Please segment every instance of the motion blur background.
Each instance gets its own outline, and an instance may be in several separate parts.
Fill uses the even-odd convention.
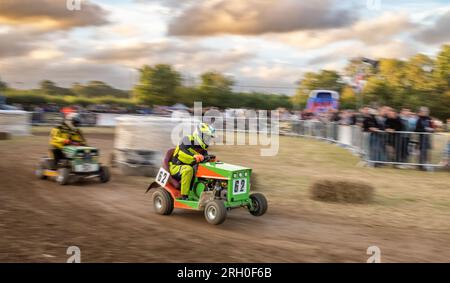
[[[65,248],[71,245],[80,246],[84,261],[180,261],[365,262],[367,246],[380,246],[383,261],[395,262],[450,261],[449,230],[450,198],[448,166],[450,150],[449,133],[450,103],[450,7],[448,1],[343,1],[241,0],[167,1],[159,0],[81,1],[79,8],[69,9],[65,0],[0,0],[0,236],[0,261],[65,262]],[[152,214],[150,198],[142,195],[166,149],[171,127],[188,114],[193,114],[195,101],[202,102],[203,111],[219,110],[227,121],[245,126],[239,134],[247,137],[253,110],[274,110],[281,137],[278,155],[262,158],[259,145],[212,146],[211,150],[223,161],[253,168],[252,190],[264,192],[269,200],[269,214],[256,220],[237,210],[221,228],[211,228],[194,212],[176,212],[173,217],[163,219]],[[48,135],[51,127],[60,124],[66,113],[80,112],[88,143],[100,149],[102,162],[113,167],[112,183],[71,185],[63,189],[54,183],[38,181],[32,173],[38,161],[48,151]],[[373,200],[365,204],[322,202],[311,198],[311,187],[320,180],[353,181],[371,185],[375,190]],[[321,100],[315,91],[337,93],[336,101]],[[187,251],[178,251],[187,245],[196,247]]]

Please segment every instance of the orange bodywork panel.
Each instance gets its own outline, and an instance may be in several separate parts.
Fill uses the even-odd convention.
[[[213,171],[206,168],[207,167],[199,166],[196,175],[196,177],[204,177],[222,179],[227,179],[227,178]]]
[[[174,200],[174,207],[176,208],[191,209],[193,208],[183,203],[178,202],[177,200],[181,195],[180,191],[174,188],[172,184],[168,183],[167,183],[165,187],[165,188],[171,195]]]

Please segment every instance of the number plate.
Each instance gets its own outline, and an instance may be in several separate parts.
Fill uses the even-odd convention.
[[[160,168],[156,177],[156,180],[155,180],[160,186],[165,187],[169,179],[170,175],[171,174],[164,169],[165,168]]]
[[[247,192],[247,179],[235,179],[233,182],[233,193],[234,195],[243,194]]]
[[[98,164],[84,163],[86,164],[83,164],[75,165],[74,171],[77,172],[94,172],[99,170]]]

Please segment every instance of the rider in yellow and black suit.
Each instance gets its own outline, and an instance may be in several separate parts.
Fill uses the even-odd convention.
[[[208,155],[207,149],[213,137],[214,139],[215,129],[206,123],[200,123],[192,135],[186,136],[182,139],[181,143],[177,146],[169,163],[170,174],[175,177],[181,177],[181,199],[187,199],[188,197],[190,186],[194,171],[193,166],[198,163],[204,160],[204,155]]]
[[[53,154],[54,166],[56,167],[59,161],[65,157],[62,151],[62,148],[67,145],[73,144],[80,145],[86,145],[85,139],[81,131],[78,127],[81,122],[79,115],[76,113],[69,113],[65,118],[62,124],[52,129],[50,135],[50,149],[52,156]]]

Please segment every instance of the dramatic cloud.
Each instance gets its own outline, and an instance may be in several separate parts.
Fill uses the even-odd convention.
[[[143,64],[170,63],[174,65],[179,69],[193,72],[200,71],[205,71],[209,69],[213,69],[219,71],[227,71],[228,69],[254,57],[250,52],[233,48],[225,50],[219,50],[205,47],[200,44],[168,41],[160,41],[162,42],[142,43],[126,46],[120,46],[104,48],[96,51],[89,55],[87,59],[100,63],[118,63],[134,67],[139,67]]]
[[[130,89],[135,81],[137,74],[136,70],[115,64],[99,64],[93,63],[83,60],[68,59],[64,60],[53,61],[45,59],[19,58],[12,60],[6,60],[2,62],[2,79],[6,80],[13,86],[29,88],[37,86],[40,81],[47,79],[54,81],[63,86],[69,87],[75,82],[85,83],[91,80],[101,80],[109,83],[116,87],[126,89]]]
[[[406,59],[413,55],[418,53],[418,51],[412,43],[403,41],[394,40],[369,46],[366,45],[362,42],[350,42],[339,47],[334,48],[324,55],[317,56],[307,62],[310,66],[316,65],[326,68],[330,68],[323,66],[337,65],[335,66],[344,67],[342,65],[347,63],[347,60],[354,57],[365,57],[378,59],[379,58],[393,58]]]
[[[221,34],[232,34],[255,35],[267,33],[272,33],[287,32],[301,30],[318,30],[346,26],[350,24],[355,20],[354,11],[339,9],[332,0],[303,1],[289,0],[210,0],[208,1],[199,1],[184,10],[170,22],[168,30],[169,35],[203,36]]]
[[[12,33],[4,34],[0,33],[1,42],[0,47],[0,58],[20,56],[26,54],[34,48],[34,44],[27,41],[27,36],[22,33]]]
[[[421,30],[421,31],[417,33],[415,38],[422,42],[426,44],[433,44],[446,42],[450,42],[450,10],[443,15],[430,27],[425,28]]]
[[[360,41],[368,45],[386,43],[393,38],[404,32],[409,32],[414,29],[417,25],[411,22],[409,18],[406,14],[400,14],[386,13],[374,19],[361,20],[348,27],[343,28],[331,29],[325,32],[321,31],[315,31],[295,32],[284,34],[266,36],[270,39],[273,38],[304,49],[323,47],[329,44],[342,41],[351,40],[355,40]]]
[[[130,89],[139,77],[137,69],[144,64],[154,65],[160,63],[170,64],[192,83],[205,71],[214,70],[233,76],[238,83],[240,90],[248,91],[257,90],[278,91],[288,93],[295,87],[295,83],[305,72],[326,69],[342,70],[349,58],[360,56],[372,58],[388,57],[395,58],[406,58],[419,52],[434,55],[438,44],[450,42],[450,10],[441,2],[433,1],[429,2],[411,1],[411,5],[388,3],[379,13],[368,9],[361,1],[311,0],[138,0],[119,1],[99,0],[82,0],[81,11],[67,11],[65,0],[0,0],[0,76],[14,87],[35,87],[40,80],[49,79],[66,86],[76,81],[102,80],[117,87]]]
[[[17,25],[28,25],[50,30],[57,29],[69,29],[75,27],[97,26],[109,23],[107,19],[108,13],[98,5],[85,1],[82,2],[80,11],[71,11],[66,8],[66,1],[56,0],[1,0],[0,7],[0,24]]]

